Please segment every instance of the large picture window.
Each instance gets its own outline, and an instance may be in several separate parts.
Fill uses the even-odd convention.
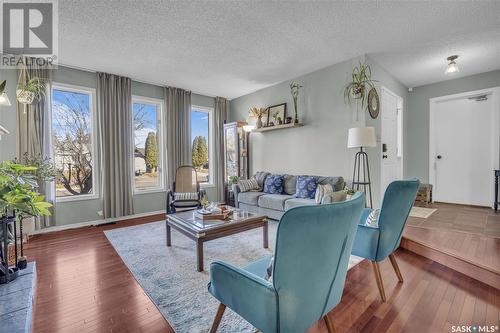
[[[162,102],[159,100],[137,97],[133,97],[133,119],[134,141],[134,189],[138,191],[158,190],[163,189],[162,164],[162,142],[160,129],[162,109]]]
[[[192,164],[197,170],[198,181],[202,184],[213,184],[213,168],[211,155],[213,151],[211,138],[212,132],[212,125],[213,121],[212,119],[213,109],[198,107],[193,105],[191,112],[191,129],[192,151]]]
[[[57,171],[57,176],[55,180],[57,199],[62,199],[91,197],[96,195],[96,186],[94,146],[93,126],[94,108],[94,90],[54,84],[51,91],[51,104],[52,146],[54,163]]]

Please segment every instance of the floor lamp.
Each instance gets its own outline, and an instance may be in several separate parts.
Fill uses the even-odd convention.
[[[367,197],[369,193],[369,198],[370,208],[373,208],[372,203],[372,196],[370,175],[368,157],[367,153],[363,149],[367,147],[376,147],[376,136],[374,127],[359,127],[355,128],[350,128],[348,134],[348,148],[358,148],[361,150],[355,154],[352,184],[352,189],[358,191],[359,191],[362,186],[362,189]]]

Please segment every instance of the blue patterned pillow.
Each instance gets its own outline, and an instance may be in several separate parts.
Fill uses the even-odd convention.
[[[316,191],[318,184],[318,177],[312,176],[297,176],[296,188],[296,192],[295,197],[300,198],[314,199],[315,197]]]
[[[281,175],[268,175],[265,179],[264,186],[264,190],[263,192],[271,194],[282,194],[284,189],[284,177]]]

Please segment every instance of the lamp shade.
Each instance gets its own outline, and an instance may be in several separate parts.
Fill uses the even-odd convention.
[[[375,131],[374,127],[358,127],[356,128],[350,128],[348,134],[348,148],[372,147],[376,147],[376,138]]]
[[[0,106],[11,106],[11,103],[9,99],[7,94],[4,91],[1,95],[0,93]]]

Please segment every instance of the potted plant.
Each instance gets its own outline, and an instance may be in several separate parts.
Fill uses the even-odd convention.
[[[344,98],[347,103],[351,103],[355,100],[360,100],[363,109],[367,104],[367,98],[369,90],[373,88],[376,81],[371,79],[371,69],[368,64],[359,62],[359,66],[354,67],[351,76],[351,82],[349,82],[345,88],[344,93]]]
[[[251,107],[249,111],[250,117],[255,118],[257,119],[256,124],[256,128],[260,128],[263,126],[262,121],[262,116],[265,114],[266,110],[265,108],[261,107]]]
[[[44,196],[39,194],[35,190],[38,186],[35,175],[36,167],[17,164],[12,162],[7,161],[5,162],[0,162],[0,216],[2,220],[15,221],[19,222],[22,216],[37,216],[50,215],[49,209],[52,205],[44,200]],[[21,257],[18,263],[18,267],[22,269],[26,266],[26,257]],[[2,266],[8,267],[8,262],[1,262]],[[11,239],[11,234],[2,236]],[[17,241],[14,239],[14,245]]]
[[[56,171],[54,166],[50,158],[46,157],[44,158],[40,153],[36,156],[30,157],[28,153],[24,153],[22,158],[19,160],[15,159],[14,163],[27,166],[35,167],[36,171],[33,172],[34,178],[36,180],[38,187],[40,187],[47,182],[53,181],[56,175]],[[30,235],[35,229],[35,217],[22,215],[20,217],[23,221],[23,233],[26,235]]]
[[[229,179],[229,184],[234,185],[232,184],[237,184],[240,178],[241,177],[235,176],[230,176]]]
[[[45,84],[41,78],[35,76],[35,77],[30,78],[23,84],[19,84],[16,91],[17,100],[23,104],[32,104],[35,100],[39,100],[45,96]]]
[[[294,123],[297,124],[299,123],[298,114],[298,104],[297,104],[299,92],[302,87],[298,82],[292,81],[289,86],[290,86],[291,94],[293,99],[294,105],[294,110],[295,114]]]

